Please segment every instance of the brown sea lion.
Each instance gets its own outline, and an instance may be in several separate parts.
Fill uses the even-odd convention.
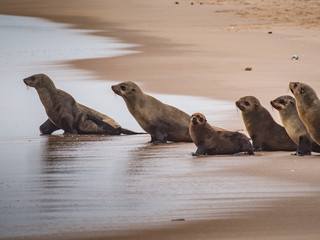
[[[320,101],[314,89],[308,85],[304,83],[298,82],[290,82],[289,87],[294,96],[295,96],[298,113],[300,118],[306,127],[309,133],[316,143],[320,145]]]
[[[298,114],[296,107],[296,102],[294,98],[290,96],[286,95],[285,96],[281,96],[270,102],[273,107],[278,110],[280,115],[281,121],[285,128],[289,136],[298,146],[296,153],[296,155],[304,156],[305,155],[311,155],[311,151],[320,152],[320,146],[312,139],[305,126],[301,120]]]
[[[275,122],[271,115],[260,103],[258,99],[253,96],[245,96],[236,101],[236,105],[242,112],[242,117],[248,133],[251,138],[253,143],[253,147],[255,151],[267,150],[268,151],[295,151],[297,148],[297,146],[291,139],[288,135],[284,127]]]
[[[112,86],[112,89],[115,93],[123,98],[129,111],[143,129],[144,130],[151,135],[151,142],[155,144],[158,143],[164,143],[168,141],[179,142],[192,142],[189,132],[189,123],[191,116],[184,112],[172,106],[163,103],[153,97],[142,92],[138,85],[130,81],[128,82],[124,82]]]
[[[103,134],[118,135],[122,133],[127,134],[135,134],[135,132],[122,128],[116,121],[109,117],[92,109],[78,103],[75,100],[71,95],[61,90],[56,88],[52,80],[46,74],[35,74],[23,80],[26,85],[36,89],[49,119],[44,122],[40,127],[40,132],[43,134],[50,134],[55,131],[61,129],[65,130],[64,134]],[[102,123],[100,125],[94,122]]]
[[[193,141],[197,147],[196,152],[192,155],[203,155],[234,154],[242,152],[246,152],[251,155],[254,154],[253,149],[248,137],[241,133],[223,130],[217,130],[210,125],[207,121],[204,115],[200,113],[196,113],[192,115],[189,127],[190,134]]]

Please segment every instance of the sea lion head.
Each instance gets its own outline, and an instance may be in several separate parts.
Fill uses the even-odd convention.
[[[194,113],[191,118],[191,124],[195,126],[202,125],[204,125],[207,121],[204,115],[200,113]]]
[[[273,107],[279,111],[284,110],[290,107],[295,107],[295,99],[293,97],[286,95],[285,96],[281,96],[271,101],[270,102],[270,103]]]
[[[53,82],[47,75],[43,74],[36,74],[24,79],[23,78],[24,83],[28,86],[33,87],[37,89],[44,88],[50,89],[55,88],[55,86]]]
[[[136,95],[137,93],[141,93],[142,92],[138,85],[130,81],[126,82],[123,82],[116,85],[114,85],[111,87],[114,92],[118,95],[124,98],[129,99]]]
[[[260,104],[259,100],[256,97],[252,96],[246,96],[241,98],[237,101],[236,102],[236,106],[243,112],[250,112],[254,110],[261,105]]]
[[[319,100],[319,99],[314,89],[308,85],[304,83],[298,82],[290,82],[289,85],[289,87],[291,91],[295,97],[297,101],[307,106],[311,106],[314,102],[314,101]]]

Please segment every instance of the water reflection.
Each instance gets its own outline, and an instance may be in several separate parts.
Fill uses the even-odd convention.
[[[313,190],[311,186],[255,176],[248,176],[233,169],[258,161],[259,156],[245,157],[235,157],[229,156],[194,158],[191,154],[195,146],[190,143],[173,143],[154,146],[148,143],[151,138],[147,135],[125,136],[105,136],[87,135],[74,137],[58,135],[59,136],[41,136],[34,138],[20,140],[18,150],[20,154],[4,154],[2,150],[12,145],[9,140],[1,141],[0,147],[1,157],[10,156],[10,158],[3,158],[0,179],[0,236],[18,236],[23,235],[61,233],[65,231],[73,232],[91,230],[125,229],[134,226],[146,226],[159,222],[165,223],[180,217],[189,220],[210,218],[237,217],[241,211],[252,211],[256,209],[263,209],[275,199],[304,196]]]

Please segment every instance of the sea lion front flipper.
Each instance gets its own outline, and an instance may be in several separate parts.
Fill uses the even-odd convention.
[[[252,136],[252,143],[253,151],[259,151],[257,152],[264,150],[262,141],[256,137],[254,136]]]
[[[154,124],[151,127],[150,133],[151,137],[151,143],[153,143],[155,145],[165,143],[167,143],[167,134],[161,130],[165,128],[160,122],[158,122]]]
[[[311,155],[311,143],[309,138],[305,136],[300,136],[299,141],[299,145],[296,152],[296,155],[303,156],[307,155]]]
[[[41,134],[45,135],[49,135],[55,131],[61,129],[56,126],[56,125],[52,123],[50,119],[48,119],[39,127]]]
[[[87,119],[92,121],[100,127],[104,129],[105,130],[107,134],[118,135],[122,134],[121,133],[121,129],[120,127],[116,128],[114,127],[110,124],[96,117],[91,115],[87,115]]]
[[[206,155],[207,151],[207,150],[204,146],[200,145],[199,145],[195,153],[192,153],[193,156]]]

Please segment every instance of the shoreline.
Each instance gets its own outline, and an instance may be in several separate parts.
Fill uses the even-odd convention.
[[[141,45],[130,49],[142,52],[113,58],[103,58],[73,61],[69,62],[77,68],[88,70],[98,75],[100,79],[119,81],[134,81],[143,83],[143,89],[147,92],[201,96],[221,100],[235,101],[245,95],[255,95],[270,110],[269,101],[281,95],[288,93],[288,82],[305,80],[316,89],[320,89],[318,78],[320,71],[317,67],[320,60],[314,56],[314,50],[318,45],[318,41],[313,42],[320,34],[317,29],[302,30],[289,27],[270,26],[270,24],[260,26],[260,29],[250,29],[251,25],[264,22],[253,18],[246,18],[232,12],[224,12],[224,9],[238,10],[235,6],[209,4],[209,0],[203,2],[208,4],[189,5],[186,0],[177,5],[172,1],[154,1],[150,3],[140,0],[134,3],[112,0],[107,3],[97,0],[90,6],[84,1],[71,1],[67,3],[60,2],[57,6],[49,1],[31,1],[26,3],[20,0],[14,1],[2,1],[2,14],[9,14],[42,17],[53,21],[73,24],[75,28],[94,30],[101,30],[94,35],[113,37],[120,41]],[[297,54],[301,56],[299,61],[291,61],[292,54]],[[252,67],[252,72],[245,71],[245,67]],[[273,35],[267,32],[273,30]]]

